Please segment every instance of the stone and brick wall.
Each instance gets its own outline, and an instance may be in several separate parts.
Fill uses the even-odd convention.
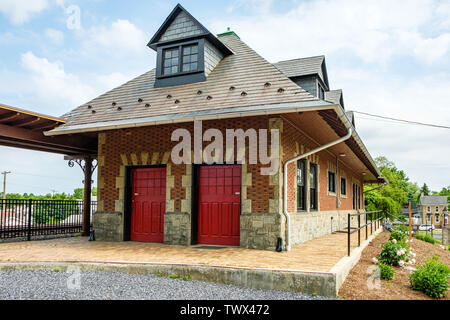
[[[99,213],[95,214],[94,223],[98,240],[123,241],[123,234],[126,174],[126,167],[154,165],[166,165],[166,211],[164,229],[164,242],[168,244],[190,245],[192,241],[192,180],[193,165],[174,165],[171,160],[171,150],[178,142],[171,142],[171,133],[178,128],[187,129],[193,137],[193,123],[167,125],[107,131],[99,134],[98,198]],[[218,129],[225,135],[225,129],[280,129],[280,149],[277,158],[281,164],[277,173],[271,176],[264,176],[259,173],[263,165],[248,163],[249,150],[246,150],[246,163],[242,163],[241,218],[241,232],[240,246],[248,248],[274,250],[279,236],[285,240],[285,218],[283,214],[283,161],[317,147],[315,143],[302,134],[279,116],[260,116],[256,117],[229,119],[203,122],[203,132],[211,128]],[[296,212],[296,181],[297,163],[290,165],[288,175],[288,196],[289,212],[292,212],[292,245],[307,241],[339,229],[346,225],[346,214],[352,211],[352,180],[363,180],[345,166],[339,166],[339,172],[347,178],[347,196],[340,198],[341,206],[337,208],[336,195],[330,195],[327,191],[328,170],[331,163],[336,161],[335,157],[324,151],[309,157],[307,161],[318,165],[318,211]],[[338,187],[341,175],[337,175]],[[204,142],[203,148],[210,143]]]
[[[311,210],[307,204],[307,210],[303,211],[297,211],[297,163],[293,163],[288,166],[288,210],[291,214],[291,245],[299,244],[325,235],[338,230],[342,230],[347,224],[347,214],[356,212],[353,207],[352,182],[356,182],[362,185],[362,175],[359,176],[346,166],[339,162],[339,168],[336,168],[336,157],[325,150],[307,157],[306,177],[309,179],[309,171],[311,162],[318,166],[318,210]],[[281,137],[283,154],[283,162],[320,146],[308,137],[304,135],[288,121],[283,121],[284,129]],[[337,205],[337,193],[330,193],[328,190],[328,173],[329,169],[333,172],[337,172],[336,179],[336,189],[340,188],[340,183],[341,177],[345,177],[347,181],[347,196],[339,196],[340,206]],[[308,186],[306,194],[307,203],[309,205],[310,191]],[[363,208],[363,198],[361,194],[361,208]],[[328,141],[332,141],[333,137],[329,137]],[[356,219],[352,224],[356,224]]]
[[[94,220],[94,227],[97,231],[97,239],[101,240],[104,233],[99,229],[105,229],[101,215],[112,213],[122,218],[110,222],[115,224],[114,228],[123,230],[125,207],[125,201],[126,167],[157,165],[166,165],[166,180],[167,192],[164,243],[191,245],[191,227],[192,165],[174,165],[171,160],[171,150],[179,142],[171,142],[171,133],[178,128],[188,129],[193,138],[193,123],[179,124],[147,127],[106,131],[99,134],[98,198],[99,218]],[[277,195],[280,191],[278,175],[276,179],[270,176],[260,176],[260,169],[264,166],[244,163],[242,167],[242,215],[248,214],[252,215],[278,213],[278,202]],[[269,127],[270,118],[265,116],[203,122],[203,132],[211,128],[218,129],[225,135],[225,129],[265,129]],[[255,232],[243,233],[242,242],[251,245],[257,240],[246,240],[246,234],[250,238],[257,236]],[[245,156],[248,162],[248,149]],[[204,147],[210,143],[205,141]],[[111,240],[111,236],[104,239]],[[124,239],[122,234],[119,239]]]

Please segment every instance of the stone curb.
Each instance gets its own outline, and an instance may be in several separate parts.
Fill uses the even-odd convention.
[[[383,232],[383,228],[381,228],[368,237],[368,240],[364,240],[361,244],[361,247],[355,248],[351,251],[351,255],[343,258],[329,271],[336,275],[336,297],[340,288],[343,284],[346,278],[354,266],[360,261],[361,255],[363,251],[375,238],[379,234]]]
[[[189,275],[192,280],[217,283],[240,286],[256,289],[287,291],[299,293],[312,294],[332,298],[336,297],[336,275],[332,273],[285,270],[254,269],[246,268],[194,265],[172,264],[143,263],[100,262],[23,262],[19,263],[0,263],[0,271],[13,270],[19,271],[34,270],[57,270],[65,271],[69,268],[79,268],[84,271],[122,272],[136,274],[160,274],[166,277],[174,274],[184,277]]]

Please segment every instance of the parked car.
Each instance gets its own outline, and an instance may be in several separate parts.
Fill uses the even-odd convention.
[[[433,231],[435,229],[434,225],[430,225],[429,224],[425,225],[421,225],[419,228],[420,231]]]

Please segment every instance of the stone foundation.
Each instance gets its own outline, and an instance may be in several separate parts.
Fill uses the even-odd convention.
[[[164,217],[164,243],[172,245],[183,245],[187,246],[191,245],[191,217],[189,213],[181,212],[167,212]]]
[[[275,250],[276,248],[278,238],[280,237],[284,238],[281,234],[281,229],[285,218],[278,214],[254,214],[250,213],[241,215],[240,220],[240,224],[241,228],[240,233],[240,246],[244,248],[267,250]]]
[[[123,233],[123,224],[122,213],[118,212],[108,213],[110,212],[96,212],[93,216],[93,224],[95,232],[95,236],[96,240],[101,241],[110,241],[115,242],[124,240]]]
[[[342,230],[347,227],[348,213],[356,213],[355,211],[351,212],[347,211],[325,211],[321,212],[300,212],[291,214],[291,247],[337,231]],[[358,226],[358,217],[352,217],[351,226]],[[364,225],[364,216],[361,216],[361,225]]]

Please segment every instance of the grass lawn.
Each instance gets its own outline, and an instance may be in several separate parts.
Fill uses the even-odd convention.
[[[385,242],[389,240],[390,233],[381,233],[363,252],[360,261],[351,271],[339,292],[339,297],[348,300],[434,300],[421,292],[412,290],[409,285],[409,279],[410,271],[400,267],[394,267],[395,273],[393,280],[389,281],[380,280],[380,284],[379,288],[368,289],[368,282],[373,272],[369,272],[375,265],[372,260],[373,257],[377,257],[381,251],[381,245]],[[415,266],[422,265],[428,257],[437,256],[442,263],[450,266],[450,251],[443,249],[439,246],[428,243],[414,238],[410,246],[417,255]],[[446,296],[441,300],[450,300],[450,290]]]

